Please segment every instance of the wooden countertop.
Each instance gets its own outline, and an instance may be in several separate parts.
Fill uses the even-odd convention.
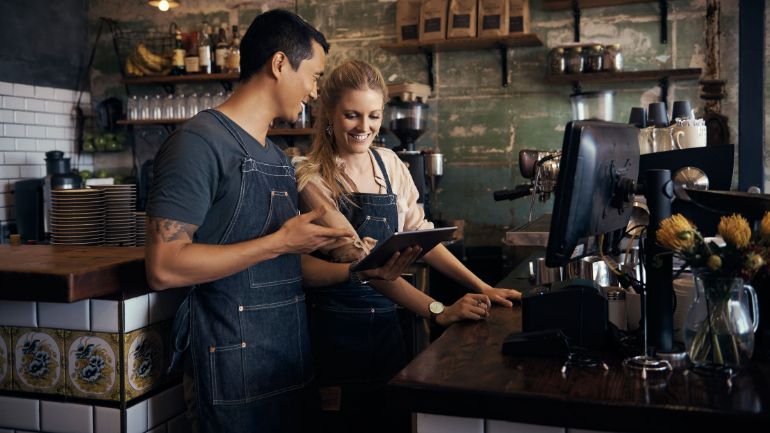
[[[24,245],[18,246],[0,245],[0,300],[13,300],[59,302],[72,302],[90,298],[112,295],[119,298],[126,295],[148,290],[144,267],[144,250],[140,247],[93,247],[38,245]]]
[[[392,379],[390,383],[394,398],[410,411],[558,426],[615,431],[714,431],[767,431],[770,426],[770,364],[754,361],[732,379],[732,385],[724,378],[706,377],[687,370],[675,370],[667,380],[650,379],[646,382],[623,368],[620,355],[604,357],[610,371],[599,368],[572,368],[563,376],[560,370],[564,360],[526,356],[503,356],[500,347],[505,336],[521,328],[521,308],[516,305],[512,310],[494,306],[490,318],[485,322],[455,324]]]

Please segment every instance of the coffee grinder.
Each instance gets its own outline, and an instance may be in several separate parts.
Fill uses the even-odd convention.
[[[432,190],[435,194],[437,184],[443,174],[443,155],[436,151],[423,152],[415,149],[415,142],[427,131],[427,114],[428,106],[425,102],[430,94],[430,87],[423,84],[407,82],[389,85],[388,90],[392,100],[388,103],[389,115],[388,128],[400,141],[400,145],[394,148],[397,155],[407,166],[419,193],[418,203],[422,204],[428,211],[427,200],[427,192]],[[430,183],[426,186],[426,176]]]

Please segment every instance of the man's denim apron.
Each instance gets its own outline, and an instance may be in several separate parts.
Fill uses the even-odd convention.
[[[312,289],[311,338],[319,387],[339,387],[341,391],[341,409],[347,421],[337,420],[330,421],[343,431],[350,427],[350,418],[366,422],[366,431],[375,431],[382,423],[372,411],[379,412],[384,409],[384,388],[387,381],[405,365],[405,349],[395,304],[370,286],[362,284],[345,283],[337,285]],[[387,194],[352,193],[347,196],[353,203],[340,199],[339,208],[362,238],[367,236],[382,242],[396,231],[398,222],[397,197],[393,192],[386,169],[378,152],[370,149],[383,175],[387,189]],[[334,416],[327,412],[324,417]]]
[[[286,254],[254,265],[245,270],[213,282],[195,287],[177,314],[173,332],[175,347],[174,361],[178,362],[188,344],[193,367],[198,423],[203,432],[278,432],[295,431],[300,417],[302,392],[289,392],[302,389],[312,378],[312,361],[309,346],[307,315],[298,254]],[[253,160],[239,133],[222,114],[214,110],[207,110],[234,136],[244,151],[240,192],[235,210],[229,221],[222,221],[228,226],[219,244],[230,244],[259,238],[277,231],[286,220],[297,215],[297,194],[294,167],[282,154],[283,165],[269,165]]]

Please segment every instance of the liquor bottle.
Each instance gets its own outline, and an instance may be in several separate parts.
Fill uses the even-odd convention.
[[[240,73],[240,38],[237,25],[232,25],[232,38],[230,46],[229,53],[227,59],[227,72],[234,73]]]
[[[229,50],[227,42],[226,29],[223,23],[223,26],[219,28],[219,33],[215,51],[215,66],[214,70],[218,73],[225,72],[227,68],[226,62]]]
[[[182,34],[180,30],[176,28],[175,35],[175,44],[173,52],[172,62],[172,66],[171,75],[183,75],[186,73],[185,64],[185,51],[183,47],[182,38]]]
[[[189,74],[200,73],[200,66],[198,44],[198,36],[197,32],[192,32],[191,35],[190,45],[189,49],[185,58],[185,68],[187,73]]]
[[[209,38],[210,27],[207,22],[204,22],[201,32],[198,48],[199,66],[200,64],[200,72],[211,75],[212,71],[211,59],[212,61],[211,51],[212,49],[210,36]]]

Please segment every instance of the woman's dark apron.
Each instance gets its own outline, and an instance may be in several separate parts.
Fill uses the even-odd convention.
[[[312,362],[309,344],[307,314],[298,254],[287,254],[259,263],[233,275],[193,288],[177,314],[173,332],[175,347],[174,361],[178,362],[188,345],[194,380],[197,422],[202,432],[274,432],[298,431],[304,399],[302,388],[312,379]],[[242,174],[239,197],[233,214],[219,243],[230,244],[256,239],[277,231],[285,221],[297,215],[297,194],[294,168],[285,156],[281,155],[283,165],[270,165],[254,160],[239,133],[222,114],[214,110],[207,110],[232,134],[243,150],[244,156],[240,167]]]
[[[393,431],[391,421],[398,418],[385,400],[384,389],[386,382],[405,366],[405,349],[395,304],[369,285],[349,283],[311,289],[311,338],[315,362],[315,369],[323,407],[328,407],[331,399],[331,406],[339,406],[339,411],[321,411],[322,431],[375,431]],[[352,193],[348,195],[351,203],[341,198],[339,207],[361,238],[368,237],[383,241],[396,231],[398,222],[397,203],[386,169],[378,152],[370,150],[383,175],[387,189],[387,194]]]

